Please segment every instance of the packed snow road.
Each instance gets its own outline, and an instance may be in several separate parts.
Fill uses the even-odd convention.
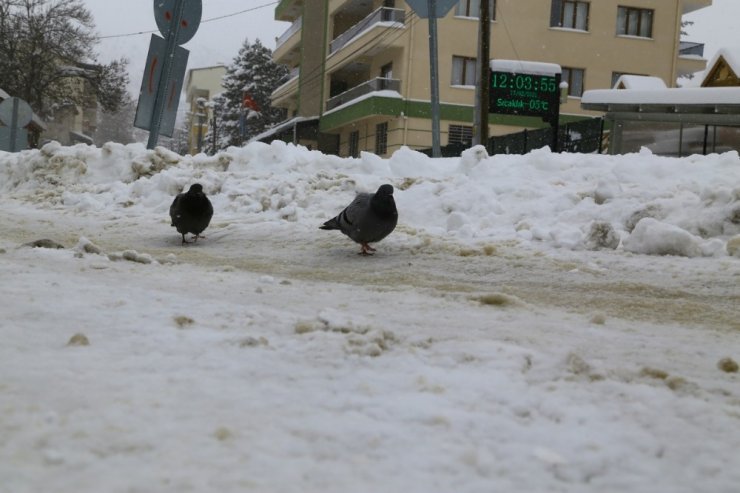
[[[514,244],[492,242],[483,246],[469,247],[418,233],[402,224],[391,238],[378,245],[378,253],[371,257],[359,257],[357,246],[341,234],[285,225],[256,223],[248,224],[238,218],[215,218],[204,240],[183,247],[168,218],[130,217],[80,214],[59,210],[37,210],[24,215],[25,206],[19,203],[15,212],[4,215],[0,225],[6,238],[20,244],[46,237],[72,247],[83,237],[99,245],[107,252],[133,250],[161,259],[173,254],[178,262],[213,268],[224,267],[290,278],[373,286],[378,289],[426,289],[437,295],[483,296],[500,294],[510,296],[534,307],[558,308],[588,316],[601,315],[658,323],[677,323],[724,330],[740,330],[740,267],[736,259],[690,259],[654,257],[646,264],[644,257],[622,252],[557,251],[518,247]]]

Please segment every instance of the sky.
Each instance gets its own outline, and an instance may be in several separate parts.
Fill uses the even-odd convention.
[[[202,4],[202,21],[193,39],[183,46],[190,51],[188,68],[231,63],[246,39],[253,43],[256,38],[272,50],[275,45],[275,39],[287,29],[291,24],[274,20],[274,10],[277,2],[268,0],[204,0]],[[157,30],[154,18],[152,0],[130,0],[115,2],[108,0],[86,0],[83,2],[93,14],[98,34],[102,37],[98,50],[102,63],[125,56],[129,61],[131,85],[130,89],[133,94],[138,94],[150,40],[150,33],[119,37],[105,38],[111,36]],[[230,16],[222,19],[206,21],[223,16]]]
[[[278,142],[229,149],[215,156],[180,156],[161,148],[146,150],[143,144],[63,147],[56,143],[15,154],[0,152],[0,437],[0,491],[18,493],[57,491],[84,493],[182,492],[471,493],[506,491],[590,493],[615,492],[736,493],[740,478],[740,390],[738,368],[740,357],[740,158],[737,152],[679,158],[660,157],[647,150],[621,156],[552,153],[546,148],[523,155],[488,155],[478,146],[455,158],[433,159],[404,147],[386,160],[367,152],[357,159],[345,159]],[[358,256],[359,246],[338,232],[317,229],[361,192],[374,192],[382,183],[392,183],[399,214],[398,228],[377,244],[374,256]],[[167,214],[174,195],[200,182],[215,207],[214,218],[197,243],[183,246]],[[42,237],[59,243],[60,249],[27,246]]]
[[[740,49],[740,36],[738,36],[734,20],[740,17],[740,3],[736,0],[714,0],[712,6],[691,13],[685,16],[685,20],[694,21],[693,25],[686,28],[687,33],[686,40],[705,44],[704,57],[709,61],[720,48],[729,48],[735,50]]]

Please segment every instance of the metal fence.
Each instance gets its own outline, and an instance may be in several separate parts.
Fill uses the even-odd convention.
[[[590,153],[602,151],[601,146],[603,131],[603,118],[592,118],[561,125],[558,130],[558,152]],[[521,132],[490,138],[486,147],[489,155],[502,154],[525,154],[533,150],[551,145],[553,128],[543,128],[535,130],[525,130]],[[459,157],[461,152],[470,147],[470,143],[452,143],[440,148],[442,157]],[[430,156],[432,155],[432,148],[418,150]]]

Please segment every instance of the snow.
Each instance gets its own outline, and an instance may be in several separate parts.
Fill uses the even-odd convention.
[[[645,76],[622,74],[616,82],[614,88],[620,87],[620,85],[624,85],[624,89],[631,90],[659,90],[666,89],[667,87],[661,78],[653,76]]]
[[[212,156],[181,156],[165,149],[147,150],[140,144],[66,147],[51,142],[39,150],[0,154],[0,336],[0,492],[244,492],[490,492],[735,492],[740,481],[740,390],[736,363],[740,358],[740,158],[736,152],[668,159],[643,151],[625,156],[554,154],[543,148],[525,155],[488,156],[482,147],[470,148],[459,158],[433,159],[404,147],[386,159],[367,153],[350,160],[277,142],[251,144]],[[373,191],[382,183],[394,184],[400,224],[371,257],[357,256],[358,246],[340,234],[316,229],[361,191]],[[184,247],[169,222],[168,209],[174,195],[195,182],[202,183],[216,210],[205,239]],[[22,246],[44,237],[62,244],[60,249]]]
[[[551,63],[515,60],[495,59],[488,62],[492,71],[498,72],[522,73],[540,75],[549,75],[554,76],[562,72],[560,65]]]
[[[736,106],[740,105],[740,87],[719,87],[711,88],[688,87],[684,88],[652,89],[609,89],[589,90],[584,92],[581,100],[582,104],[684,104],[689,105],[694,104],[698,105],[705,104],[728,105]]]

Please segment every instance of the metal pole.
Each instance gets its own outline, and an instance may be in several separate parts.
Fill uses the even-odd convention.
[[[10,141],[9,152],[16,152],[19,150],[16,145],[18,126],[18,110],[19,102],[18,98],[12,98],[12,107],[9,132],[10,134]]]
[[[488,121],[490,92],[489,76],[490,42],[490,20],[491,16],[489,0],[481,0],[479,12],[479,40],[477,65],[478,69],[478,82],[476,89],[475,121],[474,144],[479,144],[486,145],[489,137]]]
[[[212,127],[213,151],[214,156],[218,151],[217,146],[217,127],[216,118],[215,107],[213,107],[212,115]]]
[[[184,0],[177,0],[174,9],[174,16],[172,20],[172,27],[168,32],[166,40],[166,55],[163,61],[162,71],[155,99],[152,122],[151,124],[147,148],[152,150],[156,145],[158,140],[161,123],[167,98],[167,88],[169,87],[172,77],[174,53],[179,35],[184,5]],[[173,96],[179,98],[179,94]]]
[[[429,27],[430,61],[431,106],[432,128],[432,157],[441,157],[440,140],[440,109],[439,94],[437,46],[436,0],[428,0],[429,18],[428,17]]]

